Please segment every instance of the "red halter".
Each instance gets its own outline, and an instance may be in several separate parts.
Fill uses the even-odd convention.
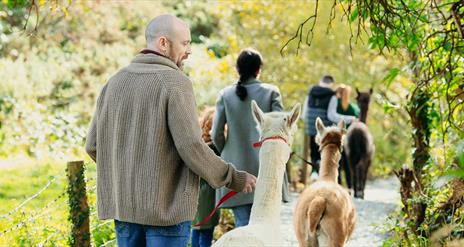
[[[280,136],[272,136],[270,137],[264,138],[264,139],[259,141],[259,142],[254,143],[253,146],[255,148],[261,147],[264,142],[268,140],[274,140],[278,139],[282,140],[286,143],[288,144],[287,140],[284,138]]]

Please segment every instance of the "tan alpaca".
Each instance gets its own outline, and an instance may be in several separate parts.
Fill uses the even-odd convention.
[[[259,170],[253,204],[248,225],[237,228],[223,235],[213,246],[216,247],[247,247],[286,246],[280,232],[280,218],[282,194],[282,186],[285,167],[290,155],[293,136],[296,130],[296,123],[299,117],[300,111],[300,104],[295,105],[290,113],[280,112],[263,113],[254,101],[252,101],[252,112],[260,130],[262,146],[259,152]]]
[[[354,230],[355,220],[355,210],[354,205],[350,196],[337,182],[338,172],[338,164],[341,156],[340,152],[343,136],[345,132],[343,120],[336,128],[335,126],[326,128],[318,117],[316,121],[316,128],[318,133],[316,137],[316,142],[320,145],[321,159],[321,164],[318,181],[308,187],[300,196],[295,210],[294,219],[294,223],[295,231],[300,247],[307,246],[315,247],[319,245],[316,231],[319,225],[321,232],[325,237],[329,247],[340,247],[345,245]]]

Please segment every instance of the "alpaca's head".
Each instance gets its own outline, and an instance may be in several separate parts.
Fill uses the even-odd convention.
[[[372,93],[373,95],[373,91],[372,87],[369,91],[365,92],[361,92],[357,87],[356,90],[357,94],[356,98],[358,106],[362,109],[361,110],[367,111],[368,109],[369,104]]]
[[[293,136],[297,129],[297,121],[299,118],[301,107],[299,103],[295,104],[293,108],[290,112],[277,112],[263,113],[259,107],[253,99],[251,103],[252,112],[254,119],[258,126],[258,129],[260,132],[261,139],[273,136],[278,136],[282,137],[286,139],[288,144],[291,145],[293,141]]]
[[[338,125],[336,126],[332,126],[328,127],[324,126],[324,125],[322,121],[319,117],[316,119],[316,123],[317,135],[315,140],[317,144],[321,147],[322,147],[328,144],[336,144],[340,149],[343,145],[344,137],[346,132],[345,125],[344,121],[340,121]]]

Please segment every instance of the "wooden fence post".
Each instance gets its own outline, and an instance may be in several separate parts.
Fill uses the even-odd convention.
[[[69,246],[82,246],[86,247],[90,246],[89,216],[89,209],[87,200],[85,179],[84,178],[84,172],[85,170],[83,161],[73,161],[67,163],[68,190],[67,188],[69,201],[70,213],[69,219],[72,223],[71,237],[69,240]]]
[[[307,185],[308,175],[308,167],[309,167],[309,173],[313,172],[312,171],[312,167],[310,167],[309,166],[309,165],[304,162],[306,161],[302,161],[302,169],[301,176],[300,180],[303,184],[305,186]],[[309,143],[309,136],[305,133],[304,132],[303,145],[303,158],[307,160],[310,160],[308,159]]]

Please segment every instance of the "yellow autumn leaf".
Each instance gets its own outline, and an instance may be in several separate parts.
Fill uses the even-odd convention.
[[[67,8],[66,7],[62,7],[62,12],[64,13],[65,17],[67,17],[69,13],[68,12]]]
[[[40,0],[39,2],[39,6],[42,7],[45,5],[45,0]]]

